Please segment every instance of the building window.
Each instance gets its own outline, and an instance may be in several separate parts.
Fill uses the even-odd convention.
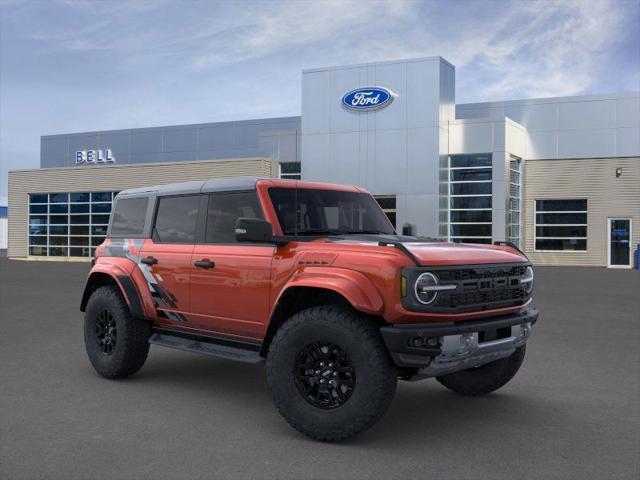
[[[301,180],[301,162],[285,162],[279,164],[279,178],[284,179],[288,179]]]
[[[29,195],[28,254],[34,256],[90,257],[94,255],[95,249],[104,240],[111,210],[112,199],[118,192],[75,192],[71,193],[38,193]]]
[[[397,211],[396,206],[396,196],[373,196],[378,203],[392,224],[395,230],[396,228],[396,215]]]
[[[449,238],[455,242],[482,243],[490,244],[492,240],[492,154],[453,155],[449,157],[449,219],[450,227]]]
[[[510,162],[509,181],[509,199],[507,215],[507,228],[506,237],[507,241],[511,242],[520,248],[521,226],[520,220],[521,210],[521,159],[512,157]]]
[[[587,199],[554,199],[552,200],[536,200],[535,207],[535,251],[563,251],[568,250],[587,251]]]

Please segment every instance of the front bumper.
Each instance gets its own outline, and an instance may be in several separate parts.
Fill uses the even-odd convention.
[[[441,324],[414,324],[386,326],[380,329],[384,341],[398,367],[418,372],[409,379],[415,380],[443,375],[483,365],[509,356],[526,343],[533,325],[538,320],[539,312],[533,308],[525,308],[519,313],[481,320]]]

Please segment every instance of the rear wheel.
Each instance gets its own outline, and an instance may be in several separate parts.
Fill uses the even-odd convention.
[[[279,329],[270,346],[267,362],[267,372],[268,384],[275,403],[282,416],[296,429],[312,438],[324,441],[337,441],[346,439],[369,428],[380,419],[387,409],[394,395],[397,382],[397,371],[383,343],[376,325],[372,320],[349,309],[329,305],[309,308],[294,315]]]
[[[137,372],[143,365],[147,357],[149,349],[148,339],[151,333],[151,328],[148,322],[132,318],[127,305],[118,288],[114,286],[103,286],[95,290],[87,303],[84,326],[85,348],[92,365],[99,374],[107,378],[122,378]]]
[[[447,388],[459,394],[471,396],[475,396],[487,394],[500,388],[510,381],[518,371],[522,364],[525,356],[526,346],[521,346],[513,354],[508,357],[477,367],[446,375],[437,377],[438,381]]]

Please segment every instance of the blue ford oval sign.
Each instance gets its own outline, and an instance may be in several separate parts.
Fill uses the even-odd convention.
[[[342,98],[342,105],[349,109],[359,111],[368,111],[383,108],[391,104],[396,95],[394,92],[382,87],[363,87],[351,91],[345,94]]]

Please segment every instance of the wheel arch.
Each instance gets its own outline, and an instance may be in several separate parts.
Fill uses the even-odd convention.
[[[86,283],[81,301],[80,310],[84,312],[90,297],[97,288],[104,286],[113,286],[117,287],[125,300],[130,310],[131,314],[134,318],[145,319],[142,301],[133,281],[124,271],[106,272],[108,271],[100,271],[92,271],[89,276]]]
[[[361,273],[344,269],[326,268],[308,268],[291,279],[282,291],[277,300],[273,309],[261,349],[261,355],[266,356],[273,337],[280,327],[289,318],[296,313],[307,308],[320,305],[333,304],[349,308],[376,319],[381,325],[385,323],[381,316],[384,305],[382,298],[377,290],[370,280]]]

